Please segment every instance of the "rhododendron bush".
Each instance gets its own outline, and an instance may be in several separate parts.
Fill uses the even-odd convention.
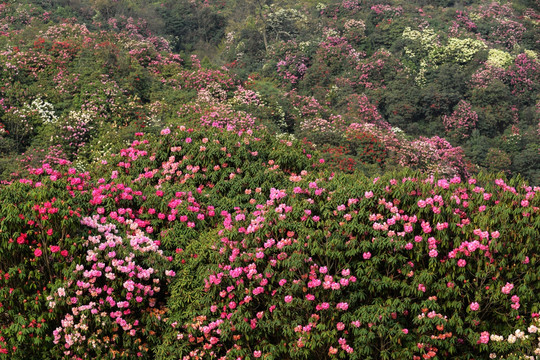
[[[249,217],[238,209],[235,223],[218,232],[211,248],[219,252],[204,279],[204,291],[186,313],[175,319],[170,342],[185,359],[201,357],[332,358],[421,358],[440,357],[467,358],[467,353],[485,357],[490,353],[508,354],[513,352],[534,355],[538,344],[535,326],[517,341],[504,344],[490,342],[490,334],[506,337],[538,321],[538,224],[537,189],[507,185],[502,179],[486,181],[405,177],[370,180],[343,176],[333,178],[308,176],[283,189],[272,189],[267,197]],[[502,215],[506,219],[503,223],[493,219]],[[196,261],[201,267],[205,259]]]
[[[540,206],[538,180],[538,43],[534,37],[539,15],[524,2],[492,3],[473,0],[454,8],[451,0],[436,0],[420,9],[417,2],[313,1],[269,2],[164,0],[162,4],[120,0],[110,6],[101,1],[56,7],[52,2],[27,0],[0,4],[0,314],[0,359],[245,359],[540,359]],[[168,33],[173,48],[183,49],[182,56],[172,53],[167,40],[150,33],[157,29]],[[123,6],[133,18],[119,15]],[[150,22],[135,17],[147,13]],[[508,176],[521,172],[527,179]],[[502,173],[484,174],[482,168]]]
[[[247,203],[251,191],[246,188],[248,178],[260,186],[252,191],[254,196],[270,189],[271,185],[285,183],[303,168],[309,168],[311,154],[299,147],[292,148],[293,142],[256,138],[251,131],[234,133],[212,128],[200,132],[182,127],[177,132],[165,128],[157,138],[139,133],[130,146],[96,163],[92,172],[79,172],[65,159],[53,167],[47,164],[33,168],[0,189],[2,227],[0,233],[1,274],[0,294],[2,313],[0,320],[1,353],[10,358],[100,357],[109,354],[125,358],[153,356],[153,348],[165,324],[169,281],[179,269],[171,262],[174,254],[198,239],[200,232],[216,227],[219,211],[232,210],[236,203]]]
[[[0,289],[2,353],[11,358],[43,357],[92,358],[109,354],[124,358],[165,356],[188,358],[224,357],[327,358],[415,358],[522,353],[533,354],[537,347],[538,305],[538,188],[494,178],[444,180],[410,173],[371,179],[356,175],[333,174],[324,170],[326,165],[300,143],[276,140],[258,133],[179,127],[151,137],[140,133],[130,146],[96,165],[91,172],[79,173],[66,162],[57,169],[44,165],[1,189],[2,206],[2,285]]]

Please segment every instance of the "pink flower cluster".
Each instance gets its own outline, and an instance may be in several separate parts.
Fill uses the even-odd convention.
[[[476,112],[471,109],[471,105],[465,101],[461,100],[452,114],[449,116],[443,115],[443,121],[447,133],[453,136],[457,136],[465,138],[469,136],[471,131],[474,129],[478,121],[478,116]]]

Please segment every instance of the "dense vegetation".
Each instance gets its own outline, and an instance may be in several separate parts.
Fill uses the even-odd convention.
[[[110,138],[101,135],[139,126],[163,126],[179,117],[198,117],[200,112],[242,117],[238,111],[275,133],[288,133],[315,144],[334,167],[347,172],[358,170],[374,175],[405,166],[431,174],[470,176],[483,169],[511,175],[520,174],[535,185],[540,183],[539,125],[538,4],[531,1],[495,2],[402,2],[336,1],[315,2],[257,1],[168,1],[156,3],[129,1],[104,1],[78,2],[76,1],[10,2],[2,4],[2,51],[0,149],[4,159],[0,167],[5,179],[13,170],[13,157],[30,149],[46,149],[52,145],[80,163],[89,162]],[[190,61],[194,53],[203,63]]]
[[[163,2],[44,0],[0,3],[0,281],[0,359],[254,359],[435,359],[540,359],[540,162],[538,2],[522,0],[508,2],[454,1],[209,1],[167,0]]]

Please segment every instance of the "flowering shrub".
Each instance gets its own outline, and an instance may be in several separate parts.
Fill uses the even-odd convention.
[[[512,63],[512,56],[507,52],[500,50],[494,49],[490,49],[489,52],[488,58],[486,63],[493,66],[501,68],[505,68]]]
[[[92,123],[93,119],[91,113],[82,111],[77,112],[71,111],[67,117],[58,122],[58,132],[56,136],[58,140],[58,143],[63,144],[65,149],[70,153],[76,154],[80,148],[84,147],[90,136],[90,132],[92,129]]]
[[[526,53],[520,53],[515,59],[513,64],[508,69],[506,75],[509,83],[512,89],[512,94],[517,97],[520,102],[533,105],[536,100],[532,98],[530,91],[534,92],[538,89],[540,82],[540,61],[527,55]]]
[[[351,152],[348,147],[342,146],[336,146],[324,145],[322,150],[328,163],[329,168],[341,171],[348,173],[354,172],[356,168],[357,162],[351,155]]]
[[[519,22],[508,19],[498,19],[498,23],[491,33],[490,32],[489,38],[495,43],[504,45],[507,49],[511,50],[520,42],[523,35],[526,29],[524,25]]]
[[[472,75],[470,83],[472,86],[480,88],[488,88],[489,84],[496,80],[503,81],[505,77],[506,73],[504,69],[496,66],[490,65],[488,62],[484,67],[478,69],[476,73]]]
[[[531,203],[539,190],[524,186],[517,189],[501,180],[477,183],[475,179],[465,183],[458,177],[448,180],[405,178],[387,178],[355,182],[340,176],[335,178],[303,178],[287,188],[273,189],[252,215],[239,213],[229,226],[223,227],[213,245],[217,255],[201,287],[205,290],[187,312],[193,316],[182,323],[175,320],[168,336],[175,339],[177,354],[185,359],[215,356],[219,358],[244,358],[274,356],[289,358],[330,358],[334,356],[350,358],[431,358],[435,356],[465,358],[472,353],[482,357],[494,352],[502,356],[516,351],[533,355],[537,345],[536,341],[502,346],[491,344],[490,334],[502,331],[507,335],[512,326],[535,318],[534,289],[537,285],[535,258],[537,230],[531,222],[532,211],[537,213],[539,208]],[[513,225],[489,223],[492,214],[503,211],[526,228],[517,243],[503,240],[514,235]],[[517,286],[525,281],[534,281],[525,286]],[[201,267],[207,261],[195,260]],[[512,298],[509,294],[516,291],[520,294]]]
[[[450,0],[438,0],[421,10],[411,3],[341,0],[332,4],[301,1],[289,7],[242,6],[222,48],[237,60],[222,67],[204,68],[207,62],[226,58],[220,48],[174,36],[204,32],[217,40],[235,2],[165,1],[154,15],[163,16],[164,24],[113,15],[122,3],[92,2],[91,8],[81,3],[72,14],[67,6],[44,12],[51,2],[30,5],[12,1],[0,4],[0,173],[0,359],[189,359],[218,358],[350,359],[509,358],[538,356],[539,218],[538,187],[489,175],[470,178],[471,166],[464,154],[472,154],[484,168],[507,173],[524,167],[530,179],[538,179],[538,63],[534,30],[539,15],[517,3],[500,4],[473,1],[454,14]],[[186,55],[185,61],[171,52],[167,41],[150,33],[163,25]],[[360,173],[378,173],[399,167],[414,169],[370,179]],[[69,14],[93,19],[88,27],[74,18],[54,23]],[[130,1],[129,13],[153,9]],[[188,52],[192,44],[197,53],[210,55],[204,61]],[[437,135],[445,130],[455,146]]]
[[[307,67],[305,63],[307,59],[303,57],[297,59],[296,55],[287,55],[284,60],[280,60],[277,64],[277,72],[283,79],[288,81],[292,84],[298,83],[296,82],[303,77],[307,70]]]
[[[15,196],[20,200],[2,209],[2,252],[10,262],[2,261],[0,299],[4,311],[0,321],[0,349],[11,358],[83,357],[96,358],[107,352],[117,357],[151,357],[158,351],[180,358],[238,356],[329,357],[335,355],[350,358],[436,356],[534,351],[535,342],[522,341],[492,348],[488,334],[508,335],[533,313],[538,229],[533,222],[538,213],[538,189],[502,181],[421,178],[408,174],[369,181],[357,174],[347,175],[319,172],[327,166],[312,149],[292,140],[261,137],[251,131],[227,131],[219,128],[191,129],[181,126],[150,137],[138,132],[137,139],[84,174],[60,164],[59,171],[45,165],[1,190],[3,200]],[[502,223],[493,223],[494,217],[507,219]]]
[[[458,139],[465,138],[469,136],[471,131],[474,129],[476,124],[478,120],[478,115],[471,109],[471,105],[465,101],[461,100],[452,114],[449,116],[443,115],[443,122],[445,126],[446,132],[451,136]]]
[[[307,168],[311,154],[296,148],[291,141],[274,140],[285,151],[276,152],[264,141],[251,135],[251,131],[236,133],[214,128],[202,132],[182,127],[178,130],[164,129],[159,138],[136,140],[128,147],[108,157],[92,168],[92,173],[80,173],[64,160],[54,168],[46,164],[25,174],[11,184],[0,189],[1,202],[13,204],[0,209],[2,222],[0,249],[3,259],[0,265],[0,349],[0,356],[16,359],[34,358],[85,357],[95,358],[101,354],[113,354],[117,357],[152,357],[157,335],[162,331],[163,321],[167,316],[167,282],[179,268],[171,269],[170,256],[196,239],[203,229],[210,230],[218,223],[215,207],[232,210],[234,201],[249,202],[251,190],[245,189],[245,179],[255,179],[265,190],[285,179],[284,175],[300,173],[299,166]],[[156,168],[156,156],[163,164]],[[254,195],[262,192],[253,188]]]
[[[465,31],[474,31],[478,28],[477,27],[476,23],[471,19],[469,14],[467,12],[460,10],[456,10],[456,21],[453,22],[453,25],[451,29],[451,34],[452,36],[457,37],[457,29],[462,26],[467,30]]]
[[[331,115],[328,120],[321,118],[306,119],[301,122],[298,133],[301,137],[305,137],[317,144],[332,143],[340,142],[343,136],[343,132],[346,128],[345,120],[340,116]]]
[[[421,137],[417,140],[404,144],[399,156],[399,163],[404,166],[421,169],[429,174],[433,174],[438,173],[447,176],[459,175],[464,176],[468,176],[469,172],[462,148],[452,146],[446,139],[437,136],[430,138]]]
[[[365,53],[358,51],[348,42],[347,38],[336,34],[328,34],[319,44],[316,53],[311,61],[311,65],[305,73],[304,78],[304,86],[316,85],[324,87],[328,85],[333,77],[339,76],[344,72],[355,67],[365,55]]]
[[[349,41],[355,43],[359,43],[365,36],[365,31],[366,27],[365,23],[361,20],[353,19],[349,19],[351,20],[346,21],[344,25],[344,31],[345,35]]]
[[[55,310],[48,311],[46,297],[50,294],[53,288],[61,286],[65,276],[69,276],[69,265],[78,255],[80,228],[79,220],[88,196],[87,174],[77,173],[74,168],[67,169],[65,159],[57,170],[46,164],[29,172],[27,176],[0,189],[0,217],[2,224],[0,235],[0,252],[2,259],[0,263],[0,336],[0,356],[16,359],[48,357],[52,345],[49,341],[53,328],[57,326],[61,313]]]
[[[347,133],[348,147],[359,161],[363,163],[383,163],[388,156],[385,144],[374,135],[367,131],[366,132],[358,131],[351,131]]]
[[[359,122],[373,124],[378,126],[384,129],[390,129],[390,124],[385,121],[378,111],[376,106],[371,103],[365,94],[360,95],[354,94],[347,98],[347,106],[348,116],[355,120],[355,122]]]
[[[89,236],[83,245],[88,248],[84,262],[72,264],[73,274],[69,280],[47,297],[49,309],[61,307],[66,315],[60,320],[61,325],[53,331],[53,343],[58,345],[58,355],[88,357],[94,358],[104,353],[114,353],[120,358],[148,358],[152,335],[158,331],[162,316],[165,312],[165,291],[169,280],[165,278],[174,276],[174,271],[167,269],[168,262],[159,249],[158,243],[148,238],[137,222],[129,220],[125,222],[128,234],[126,239],[118,235],[118,230],[115,224],[105,223],[106,218],[96,215],[81,219],[82,225],[95,229],[97,234]]]
[[[212,124],[239,129],[264,125],[274,131],[300,134],[305,112],[312,112],[308,121],[331,121],[330,117],[342,116],[347,124],[364,122],[367,114],[380,126],[387,127],[386,121],[403,128],[407,135],[430,137],[442,133],[444,125],[436,122],[443,115],[452,118],[451,109],[461,100],[472,104],[479,117],[477,128],[481,134],[493,140],[489,147],[504,142],[501,137],[510,126],[508,109],[516,107],[522,131],[528,131],[532,108],[537,101],[538,65],[534,25],[540,16],[522,4],[470,1],[466,7],[452,8],[451,0],[438,0],[421,9],[414,3],[384,2],[365,3],[355,0],[345,0],[327,4],[308,1],[269,7],[245,6],[221,47],[217,47],[228,18],[234,11],[230,2],[207,1],[174,4],[167,2],[155,9],[137,4],[129,5],[131,17],[120,15],[120,4],[82,4],[71,14],[63,7],[56,9],[31,0],[35,5],[7,2],[0,5],[1,62],[0,131],[1,173],[9,174],[13,157],[29,149],[54,146],[61,142],[66,153],[78,156],[77,167],[87,166],[97,157],[102,158],[106,134],[121,144],[141,128],[155,132],[171,122]],[[522,161],[509,152],[511,170],[535,179],[536,161]],[[486,157],[467,138],[462,143],[465,154],[481,162]],[[206,68],[207,62],[190,53],[189,49],[214,59],[232,61],[227,66]],[[154,31],[167,33],[174,49],[186,51],[185,59],[172,53],[168,41],[155,35]],[[537,145],[534,136],[524,136],[522,147],[532,149]],[[344,137],[334,137],[330,132],[328,146],[337,149]],[[476,88],[493,87],[493,92],[480,99]],[[351,111],[356,105],[354,98],[371,111]],[[498,104],[483,105],[487,97],[501,99]],[[508,87],[514,97],[496,93]],[[151,13],[160,20],[136,18]],[[473,92],[466,88],[465,83],[473,85]],[[449,136],[453,142],[460,136]]]
[[[401,6],[393,7],[389,5],[379,4],[377,4],[370,7],[371,11],[378,15],[391,16],[389,17],[397,16],[401,15],[403,13],[403,9]]]

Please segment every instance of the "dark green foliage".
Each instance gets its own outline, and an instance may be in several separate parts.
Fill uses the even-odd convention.
[[[173,49],[176,51],[192,51],[194,46],[197,46],[203,42],[216,47],[224,36],[225,19],[223,15],[217,10],[207,6],[202,6],[189,1],[168,1],[161,4],[158,8],[158,12],[164,20],[164,32],[173,38]]]

